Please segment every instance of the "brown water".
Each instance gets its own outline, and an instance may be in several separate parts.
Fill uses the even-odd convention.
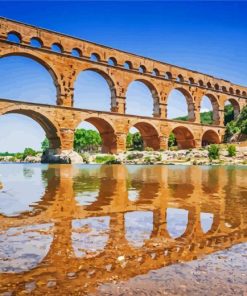
[[[247,295],[247,217],[247,168],[232,166],[225,167],[215,166],[129,166],[115,165],[111,166],[81,165],[76,166],[60,165],[1,164],[0,169],[0,181],[3,187],[0,191],[0,294],[5,295],[112,295]]]

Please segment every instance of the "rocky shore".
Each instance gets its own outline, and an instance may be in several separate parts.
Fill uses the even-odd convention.
[[[198,165],[210,165],[214,164],[229,165],[233,164],[236,165],[247,165],[247,147],[238,147],[235,156],[230,156],[226,147],[220,149],[219,158],[215,159],[210,159],[208,150],[203,148],[197,149],[183,150],[173,151],[169,150],[165,151],[130,151],[113,155],[97,153],[93,154],[88,153],[84,153],[80,155],[74,152],[60,156],[61,163],[76,163],[99,164],[133,164],[137,165],[148,164],[160,164],[171,165],[175,164]],[[40,163],[42,159],[42,153],[35,156],[28,156],[23,160],[16,159],[13,157],[8,156],[0,158],[0,162],[11,162]],[[59,162],[54,155],[54,162]]]

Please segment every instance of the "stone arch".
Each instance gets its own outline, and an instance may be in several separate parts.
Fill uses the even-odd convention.
[[[135,127],[139,131],[141,135],[143,140],[143,144],[144,148],[149,147],[153,149],[154,150],[159,150],[160,148],[160,140],[159,133],[156,127],[150,123],[143,121],[139,121],[141,122],[136,122],[131,125],[130,128],[133,127]]]
[[[195,119],[195,114],[193,98],[190,92],[186,89],[182,87],[176,87],[171,89],[167,97],[167,98],[166,102],[168,107],[168,103],[169,97],[172,91],[175,90],[179,91],[185,98],[186,99],[188,114],[188,120],[190,121],[194,121]]]
[[[7,41],[17,43],[21,43],[22,41],[22,36],[19,32],[15,31],[9,31],[7,34]],[[16,41],[12,41],[10,40],[11,38],[12,35],[15,39],[16,37]]]
[[[200,101],[200,108],[201,110],[201,106],[203,99],[203,97],[207,97],[210,101],[212,106],[213,118],[212,116],[213,123],[211,124],[218,125],[220,122],[219,105],[219,103],[217,99],[214,95],[207,93],[205,94],[204,94]]]
[[[42,48],[43,46],[43,42],[41,38],[36,37],[32,37],[31,39],[30,37],[30,45],[33,47],[38,48]]]
[[[104,71],[95,67],[87,67],[89,68],[85,68],[80,71],[78,71],[77,76],[75,77],[74,88],[75,91],[75,85],[77,80],[79,76],[82,72],[89,71],[94,72],[98,74],[105,80],[108,85],[110,92],[110,104],[112,109],[114,105],[115,107],[116,101],[116,95],[117,97],[116,90],[116,85],[114,81],[110,75]],[[74,103],[73,101],[73,105],[74,107]]]
[[[194,137],[192,131],[188,128],[184,126],[177,126],[171,131],[175,136],[177,143],[179,149],[185,149],[194,148],[195,146],[195,142]]]
[[[12,52],[11,50],[8,52],[6,52],[2,55],[0,55],[0,59],[11,56],[16,56],[25,57],[30,59],[36,62],[45,68],[51,76],[55,87],[56,89],[57,103],[58,103],[60,96],[61,92],[61,88],[58,81],[58,76],[54,68],[46,61],[38,56],[32,53],[32,54],[25,52]]]
[[[230,99],[226,99],[224,102],[224,104],[225,106],[227,102],[230,102],[231,106],[232,104],[233,110],[233,115],[234,119],[233,117],[234,121],[239,115],[241,110],[239,102],[236,99],[232,98],[228,98]]]
[[[220,138],[218,134],[213,130],[208,130],[203,133],[201,141],[202,145],[202,146],[206,146],[210,144],[219,144],[220,142]]]
[[[100,134],[102,141],[102,153],[117,153],[117,140],[115,128],[111,122],[105,118],[96,117],[92,116],[93,117],[89,116],[85,118],[83,118],[83,121],[89,122],[91,124],[97,129]]]
[[[154,117],[158,117],[159,115],[159,97],[158,92],[155,86],[149,81],[145,79],[134,79],[136,80],[132,80],[128,85],[126,89],[126,99],[127,97],[127,93],[128,89],[132,83],[136,82],[140,82],[146,86],[149,90],[153,99],[153,115]],[[126,109],[128,108],[127,101],[126,103]]]
[[[31,109],[22,108],[18,108],[15,106],[12,108],[6,108],[6,110],[2,111],[1,112],[0,116],[2,116],[6,114],[18,114],[26,116],[32,119],[38,123],[43,129],[44,130],[49,141],[50,148],[53,149],[60,149],[61,147],[61,141],[60,134],[58,129],[51,121],[47,116],[35,111]]]

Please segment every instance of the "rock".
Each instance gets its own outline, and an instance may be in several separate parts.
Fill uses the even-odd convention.
[[[66,164],[70,164],[83,163],[83,160],[81,156],[76,152],[71,150],[65,151],[63,151],[59,154],[55,151],[51,149],[47,149],[43,154],[41,160],[42,163],[53,163]]]
[[[40,163],[41,161],[41,155],[38,155],[34,156],[27,156],[24,161],[24,162],[33,163]]]

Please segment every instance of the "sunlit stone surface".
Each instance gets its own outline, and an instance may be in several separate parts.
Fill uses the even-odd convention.
[[[64,295],[88,295],[131,295],[141,291],[146,294],[185,295],[244,295],[247,291],[246,279],[247,271],[247,189],[246,184],[247,168],[232,166],[225,167],[217,166],[206,167],[192,166],[169,166],[75,165],[24,165],[1,165],[0,170],[0,180],[2,184],[0,191],[0,295],[20,295],[28,293],[35,295],[58,295],[59,291],[63,291]],[[215,294],[211,293],[212,286]]]

